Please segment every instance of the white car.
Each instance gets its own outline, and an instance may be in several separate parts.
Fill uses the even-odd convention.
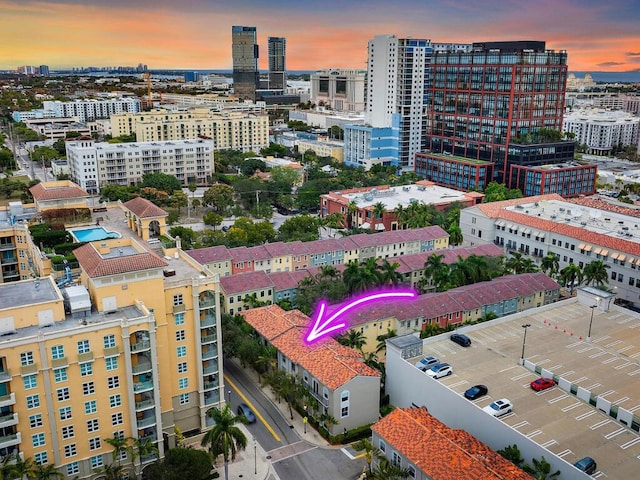
[[[427,375],[428,375],[435,379],[438,379],[442,377],[451,375],[453,372],[452,366],[447,363],[438,363],[430,368],[430,369],[426,371]]]
[[[434,365],[439,363],[439,359],[433,356],[428,356],[415,363],[415,366],[424,372],[430,368]]]
[[[511,412],[513,408],[513,405],[509,399],[503,398],[504,399],[497,400],[489,405],[483,408],[483,412],[484,411],[490,414],[495,417],[499,417],[506,414]]]

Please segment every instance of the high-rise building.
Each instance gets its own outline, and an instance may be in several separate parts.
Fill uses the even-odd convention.
[[[45,65],[40,65],[39,67],[39,71],[40,75],[45,76],[49,76],[50,72],[49,70],[49,66]]]
[[[274,90],[283,90],[286,86],[286,38],[282,37],[268,37],[268,56],[269,78],[269,89]]]
[[[259,84],[258,60],[259,56],[256,27],[240,26],[232,26],[232,49],[233,71],[233,86],[235,95],[243,99],[256,100],[256,90]]]
[[[363,112],[365,107],[364,98],[364,94],[366,71],[353,69],[326,69],[328,70],[317,71],[310,75],[311,87],[311,101],[317,105],[324,106],[331,110],[346,112]]]

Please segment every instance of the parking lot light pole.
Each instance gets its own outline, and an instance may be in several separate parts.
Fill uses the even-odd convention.
[[[525,348],[526,342],[527,328],[531,327],[531,324],[525,324],[521,326],[524,328],[524,333],[523,340],[521,357],[520,362],[521,365],[524,365],[524,360]]]
[[[254,439],[254,475],[257,475],[257,442],[255,436]]]
[[[599,305],[600,301],[599,297],[596,301],[597,303],[593,305],[590,306],[591,310],[590,324],[589,325],[588,334],[586,340],[588,343],[591,342],[591,336],[592,324],[594,315],[594,311]]]

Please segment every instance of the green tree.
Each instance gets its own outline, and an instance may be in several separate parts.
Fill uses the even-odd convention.
[[[541,261],[541,269],[546,275],[548,271],[549,276],[553,277],[559,270],[559,261],[557,256],[553,253],[549,252]]]
[[[425,279],[429,280],[429,284],[434,286],[436,291],[442,291],[445,287],[448,280],[450,268],[443,260],[445,256],[442,254],[431,254],[427,259],[424,265],[425,269],[423,274]]]
[[[565,288],[569,288],[571,294],[576,286],[582,283],[583,276],[583,272],[577,264],[571,263],[561,270],[559,277]]]
[[[219,226],[222,222],[224,218],[222,215],[220,215],[214,211],[208,211],[203,217],[203,221],[205,225],[213,226],[215,231],[215,227]]]
[[[519,449],[516,444],[512,444],[514,445],[509,445],[502,449],[496,452],[515,465],[521,467],[524,461],[522,457]]]
[[[408,469],[400,467],[394,465],[385,458],[382,458],[380,461],[376,462],[371,470],[371,475],[366,478],[374,480],[400,480],[409,478],[410,474]]]
[[[506,260],[505,266],[511,273],[516,274],[524,273],[524,261],[525,259],[521,252],[512,252],[510,257]]]
[[[202,204],[205,206],[211,206],[218,212],[224,213],[233,203],[234,193],[234,189],[227,185],[219,183],[210,187],[203,195]]]
[[[255,174],[259,170],[265,172],[267,169],[266,165],[264,161],[256,158],[249,158],[244,161],[240,166],[240,170],[243,175],[249,177]]]
[[[351,200],[348,205],[347,209],[348,221],[348,227],[351,231],[357,222],[355,220],[355,216],[358,210],[358,206],[355,200]]]
[[[204,434],[201,442],[201,446],[206,447],[214,458],[223,454],[224,462],[225,480],[229,480],[229,476],[228,465],[230,460],[234,462],[237,452],[245,449],[247,445],[247,438],[244,434],[236,425],[247,420],[242,416],[234,416],[230,408],[229,404],[225,404],[224,408],[220,410],[214,407],[207,411],[207,416],[213,420],[214,426]]]
[[[163,460],[157,462],[146,469],[145,472],[146,477],[155,480],[206,480],[211,478],[212,462],[210,454],[206,451],[192,448],[181,448],[177,447],[167,451]]]
[[[287,187],[289,194],[293,185],[300,181],[300,174],[298,170],[293,168],[287,167],[276,166],[271,169],[270,174],[270,182],[278,184],[283,185]]]
[[[366,343],[366,338],[363,333],[355,329],[351,329],[335,339],[343,345],[360,350],[363,348]]]
[[[522,469],[533,476],[535,480],[546,480],[555,478],[559,476],[561,472],[559,470],[551,474],[551,466],[546,460],[543,455],[540,459],[532,458],[532,465],[525,464]]]
[[[169,229],[169,233],[173,238],[180,237],[182,246],[182,249],[187,250],[192,249],[196,238],[196,234],[195,231],[189,228],[180,226],[174,226]]]
[[[148,438],[133,438],[127,448],[128,453],[130,455],[136,471],[136,478],[140,478],[143,461],[144,458],[158,452],[156,445]]]
[[[311,241],[319,239],[319,223],[318,219],[307,214],[293,216],[284,221],[278,229],[277,240],[286,242],[299,241]]]
[[[463,236],[461,228],[456,224],[451,224],[447,230],[447,232],[449,235],[449,244],[454,246],[462,244],[463,240]]]
[[[507,200],[507,189],[505,185],[494,181],[491,181],[485,189],[485,196],[483,200],[484,203],[488,203],[493,202]]]
[[[589,263],[584,266],[583,270],[584,280],[586,284],[597,285],[603,285],[608,282],[608,274],[607,269],[611,268],[601,260],[597,260]]]
[[[41,465],[43,464],[39,464],[34,466],[32,479],[37,480],[46,480],[59,479],[64,478],[64,475],[58,471],[55,465],[51,464]]]
[[[99,472],[104,475],[104,480],[121,480],[125,473],[125,469],[122,465],[118,464],[109,464],[99,469]]]
[[[181,190],[182,185],[175,177],[170,175],[159,172],[154,173],[145,173],[142,178],[141,188],[149,187],[166,192],[168,194],[170,194],[177,190]]]
[[[188,202],[189,200],[186,194],[181,190],[175,190],[171,195],[168,203],[170,207],[175,208],[180,212],[180,208],[188,206]]]
[[[373,205],[372,216],[372,229],[377,232],[377,224],[382,222],[382,219],[386,209],[384,202],[378,202]]]
[[[114,460],[118,460],[117,461],[120,466],[123,453],[127,452],[128,444],[132,437],[126,437],[115,434],[113,437],[104,439],[106,443],[113,447],[112,456]]]

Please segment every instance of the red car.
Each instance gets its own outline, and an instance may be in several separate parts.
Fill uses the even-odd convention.
[[[549,378],[540,378],[530,383],[530,387],[534,390],[539,392],[555,386],[556,384],[554,380]]]

